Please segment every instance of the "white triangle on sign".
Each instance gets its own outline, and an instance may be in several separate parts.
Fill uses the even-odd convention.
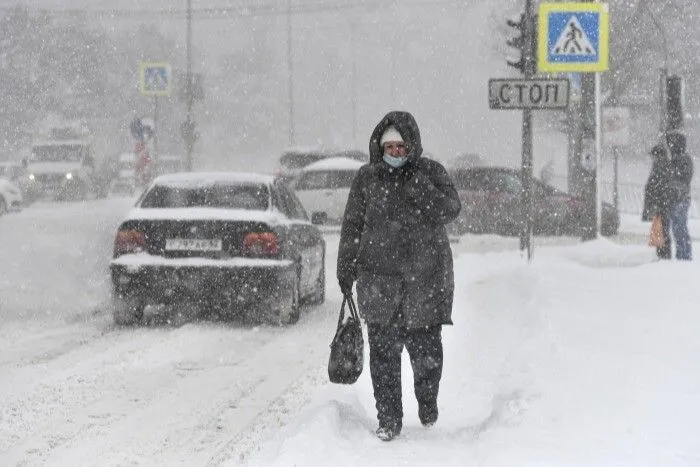
[[[561,55],[584,56],[596,55],[596,51],[587,36],[576,16],[574,15],[569,20],[556,42],[550,51],[552,55]]]

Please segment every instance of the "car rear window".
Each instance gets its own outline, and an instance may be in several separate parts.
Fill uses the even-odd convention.
[[[357,172],[355,171],[338,171],[311,171],[303,173],[300,177],[295,187],[296,190],[338,189],[350,188]]]
[[[203,186],[186,186],[156,185],[146,194],[140,204],[141,208],[168,208],[201,207],[255,210],[268,210],[270,197],[268,187],[261,184],[238,185],[222,184]]]

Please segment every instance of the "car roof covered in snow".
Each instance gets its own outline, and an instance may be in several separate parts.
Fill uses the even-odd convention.
[[[356,160],[344,157],[332,157],[315,162],[302,169],[302,172],[334,170],[355,171],[364,165],[364,163]]]
[[[56,146],[76,146],[74,145],[86,146],[91,144],[89,140],[83,139],[67,139],[63,140],[41,140],[36,142],[31,146],[35,147]]]
[[[275,179],[274,176],[265,174],[241,172],[178,172],[159,176],[155,178],[153,183],[157,185],[190,186],[199,186],[203,185],[227,183],[234,184],[246,184],[250,183],[272,185]]]

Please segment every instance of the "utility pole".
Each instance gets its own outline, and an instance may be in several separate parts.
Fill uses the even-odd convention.
[[[663,136],[667,128],[667,86],[669,53],[667,39],[665,30],[657,20],[655,15],[651,10],[647,2],[641,2],[641,4],[647,11],[655,27],[661,36],[664,53],[664,64],[662,68],[660,68],[659,91],[659,111],[660,115],[659,128],[660,135]]]
[[[289,115],[289,144],[292,148],[296,143],[295,124],[294,115],[295,111],[293,88],[293,55],[292,32],[292,15],[291,0],[287,0],[287,60],[288,82]]]
[[[357,112],[357,72],[355,52],[355,48],[356,34],[359,22],[355,19],[350,22],[351,34],[350,36],[351,40],[351,58],[352,62],[351,79],[351,88],[352,110],[352,138],[353,146],[356,142]]]
[[[186,120],[181,128],[183,137],[186,144],[186,158],[184,171],[192,171],[193,167],[193,148],[196,137],[196,127],[193,114],[193,102],[194,98],[192,74],[192,0],[187,0],[187,12],[186,51],[186,101],[187,109]]]

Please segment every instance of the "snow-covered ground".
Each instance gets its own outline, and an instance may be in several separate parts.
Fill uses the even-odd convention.
[[[330,386],[325,375],[328,349],[341,302],[334,276],[338,236],[328,231],[327,303],[306,310],[297,326],[286,328],[193,320],[193,309],[150,310],[146,325],[134,328],[113,327],[106,305],[109,297],[108,264],[114,230],[133,200],[116,198],[85,203],[39,204],[0,220],[0,465],[249,465],[253,466],[400,465],[560,466],[565,465],[700,466],[696,424],[700,416],[700,374],[697,362],[700,342],[697,338],[700,267],[698,263],[656,262],[644,238],[648,226],[632,216],[623,217],[623,233],[616,241],[600,240],[581,244],[574,239],[537,239],[534,260],[529,265],[517,250],[518,240],[491,236],[468,236],[453,244],[457,286],[453,326],[444,328],[445,362],[438,424],[428,431],[419,424],[411,386],[411,369],[406,358],[404,372],[404,433],[393,442],[384,444],[374,436],[376,421],[368,368],[354,386]],[[700,233],[700,224],[692,223],[691,232]]]

